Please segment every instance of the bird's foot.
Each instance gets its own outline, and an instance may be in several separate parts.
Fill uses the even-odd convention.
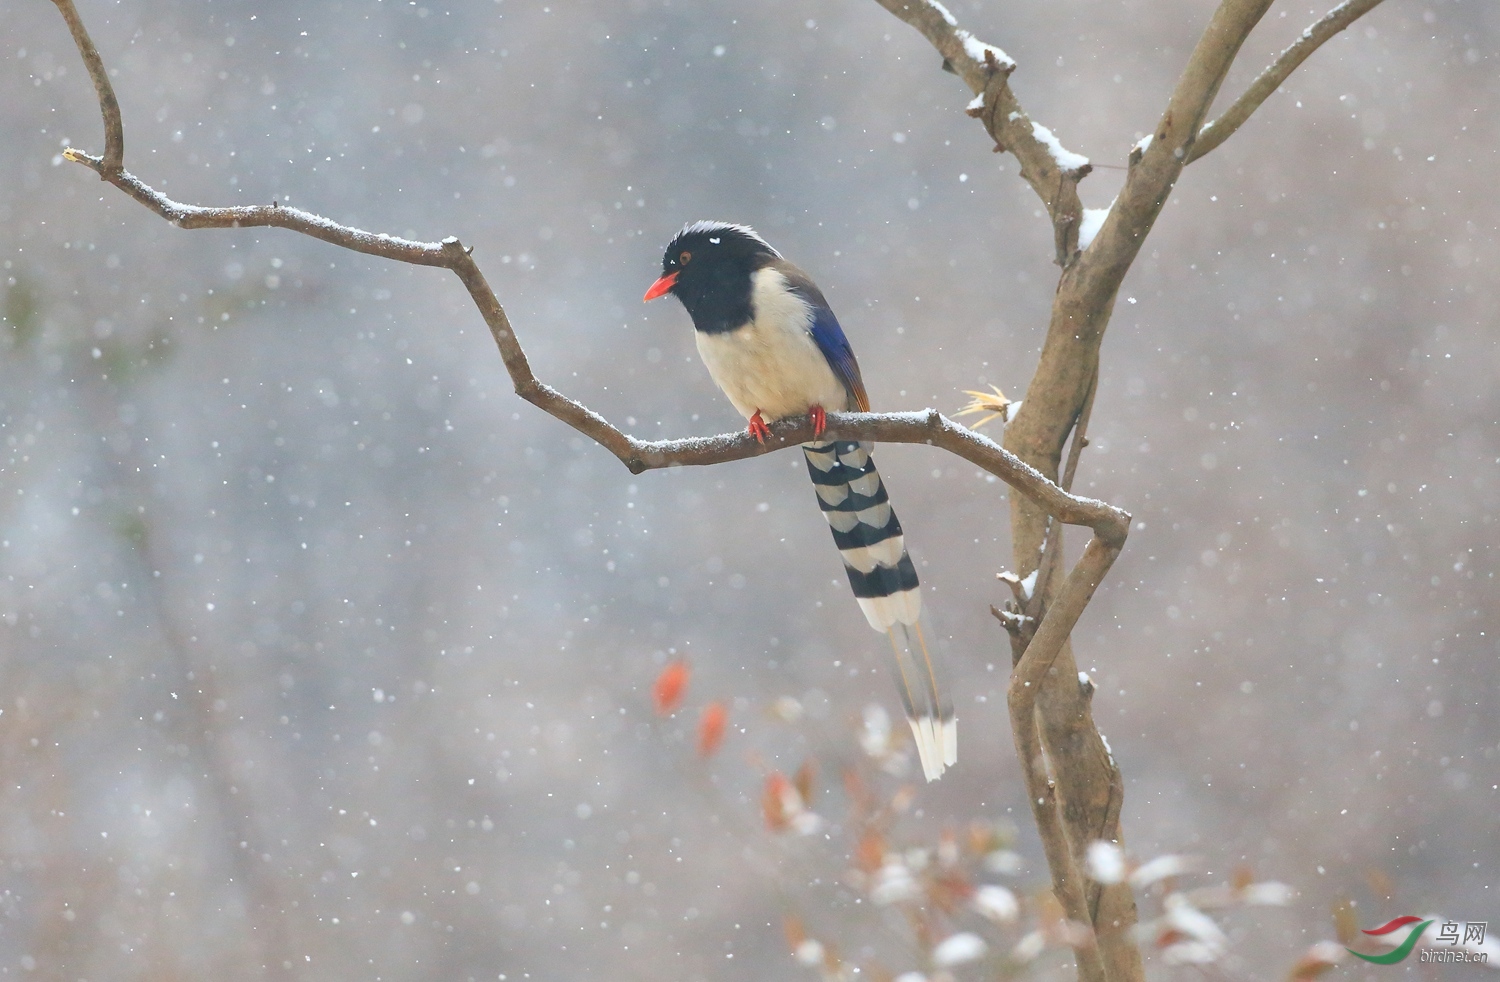
[[[771,435],[769,427],[762,417],[760,411],[758,409],[749,419],[747,428],[750,435],[754,436],[759,443],[764,444],[766,439]]]
[[[826,428],[826,413],[823,407],[819,405],[815,405],[809,408],[809,415],[812,421],[814,430],[814,436],[818,437],[822,436]]]

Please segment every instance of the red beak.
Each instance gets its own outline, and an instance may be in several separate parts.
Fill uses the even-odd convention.
[[[679,275],[679,270],[663,275],[654,282],[644,295],[643,302],[651,301],[669,292],[674,286]]]

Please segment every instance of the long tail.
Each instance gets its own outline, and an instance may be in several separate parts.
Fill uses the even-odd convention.
[[[805,444],[803,450],[820,505],[842,557],[853,592],[872,628],[889,636],[894,656],[895,673],[927,781],[935,780],[956,761],[956,724],[952,703],[940,679],[937,664],[927,644],[920,622],[921,598],[918,577],[904,543],[902,530],[866,444],[849,441]]]

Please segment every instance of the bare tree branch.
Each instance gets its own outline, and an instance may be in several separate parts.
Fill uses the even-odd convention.
[[[772,425],[772,439],[762,445],[747,433],[648,442],[625,434],[600,415],[536,378],[502,307],[470,253],[454,236],[438,242],[420,242],[354,228],[299,209],[272,205],[208,207],[179,203],[145,184],[122,167],[110,171],[107,160],[68,147],[64,154],[69,160],[85,164],[158,215],[185,229],[277,227],[305,234],[346,249],[406,263],[450,269],[460,278],[490,329],[517,394],[610,450],[634,473],[671,466],[706,465],[748,458],[811,440],[814,435],[809,417],[783,420]],[[1123,543],[1130,522],[1127,513],[1097,501],[1071,495],[993,441],[931,410],[905,413],[828,413],[828,431],[840,437],[894,443],[924,443],[943,448],[996,475],[1062,522],[1087,525],[1109,543]],[[107,131],[122,130],[118,102],[100,100]],[[77,17],[71,0],[53,0],[72,23]],[[86,61],[101,78],[106,71],[96,52]],[[81,46],[93,47],[80,22],[74,37]]]
[[[1175,184],[1203,120],[1243,41],[1267,9],[1271,0],[1222,0],[1189,58],[1150,144],[1131,167],[1126,183],[1093,243],[1063,270],[1038,367],[1016,419],[1006,429],[1004,445],[1051,477],[1058,475],[1065,438],[1080,417],[1098,370],[1100,348],[1119,288]],[[1012,706],[1014,711],[1036,710],[1045,751],[1054,768],[1059,806],[1075,865],[1072,875],[1083,875],[1083,859],[1091,842],[1102,839],[1124,845],[1119,819],[1124,781],[1094,722],[1089,688],[1080,685],[1070,643],[1064,638],[1055,656],[1048,654],[1050,671],[1040,675]],[[1085,879],[1085,893],[1105,978],[1113,982],[1143,978],[1140,954],[1131,936],[1136,917],[1135,901],[1127,883],[1101,884]],[[1049,519],[1018,495],[1011,500],[1013,557],[1018,573],[1024,574],[1039,567]],[[1071,573],[1057,595],[1043,598],[1048,605],[1076,601],[1070,590],[1079,584]],[[1032,732],[1024,720],[1012,719],[1018,738]],[[1041,641],[1045,620],[1031,646]]]
[[[1047,777],[1046,758],[1040,738],[1036,708],[1037,700],[1080,615],[1121,550],[1096,537],[1091,542],[1055,597],[1013,672],[1008,686],[1007,697],[1017,755],[1022,768],[1030,803],[1052,875],[1053,889],[1069,918],[1094,930],[1090,938],[1074,945],[1080,979],[1098,978],[1119,979],[1140,976],[1112,970],[1105,954],[1119,943],[1113,939],[1118,931],[1100,931],[1095,905],[1090,903],[1086,891],[1088,884],[1062,819],[1067,814],[1057,799],[1057,788]],[[1119,953],[1111,960],[1121,962]]]
[[[1077,433],[1065,471],[1061,459],[1069,432],[1085,425],[1097,379],[1100,345],[1120,286],[1192,153],[1208,112],[1245,39],[1270,6],[1270,0],[1221,0],[1188,60],[1152,138],[1132,153],[1126,183],[1089,249],[1077,250],[1077,223],[1081,213],[1075,185],[1086,169],[1043,171],[1031,165],[1040,152],[1056,160],[1065,156],[1048,131],[1030,124],[1008,87],[1009,66],[979,66],[983,53],[967,52],[969,35],[934,0],[878,0],[884,7],[922,32],[980,98],[970,108],[1000,146],[1016,154],[1024,176],[1047,205],[1062,272],[1040,361],[1019,411],[1005,431],[1004,445],[1048,476],[1070,487],[1084,439]],[[1094,839],[1122,842],[1119,821],[1124,782],[1092,719],[1092,687],[1080,685],[1069,641],[1049,634],[1071,619],[1057,617],[1056,604],[1076,604],[1098,584],[1086,578],[1093,563],[1108,569],[1096,539],[1060,588],[1053,582],[1051,554],[1060,546],[1060,529],[1024,495],[1011,498],[1014,581],[1036,572],[1035,595],[1002,616],[1017,646],[1024,645],[1011,686],[1012,727],[1041,835],[1056,835],[1059,815],[1067,843],[1046,843],[1055,889],[1065,906],[1074,907],[1074,883],[1082,880],[1085,906],[1098,943],[1096,951],[1077,950],[1080,979],[1136,980],[1142,977],[1141,957],[1129,934],[1137,916],[1128,885],[1092,883],[1083,875],[1082,858]],[[1051,761],[1057,784],[1047,783],[1045,761]],[[1027,644],[1026,633],[1042,610],[1046,611]]]
[[[110,172],[119,171],[123,165],[124,141],[122,118],[118,101],[101,58],[71,0],[54,0],[72,35],[77,48],[96,89],[105,127],[105,152],[100,165]]]
[[[1202,128],[1187,158],[1187,163],[1191,163],[1215,149],[1236,132],[1239,128],[1303,61],[1323,44],[1379,4],[1383,0],[1345,0],[1309,28],[1270,65],[1256,79],[1226,112]]]
[[[1075,187],[1093,168],[1084,156],[1065,150],[1050,129],[1032,122],[1008,85],[1008,78],[1017,65],[1003,51],[976,39],[970,32],[960,27],[949,11],[934,0],[877,0],[883,7],[922,33],[977,97],[969,106],[969,114],[982,120],[998,151],[1010,151],[1021,165],[1021,173],[1047,209],[1053,223],[1059,265],[1067,266],[1077,253],[1077,238],[1082,209]]]
[[[1073,434],[1068,457],[1060,485],[1071,493],[1082,449],[1089,445],[1087,431],[1097,390],[1098,375],[1096,367],[1096,371],[1073,429]]]
[[[1102,332],[1117,289],[1147,236],[1187,160],[1204,119],[1246,37],[1268,9],[1272,0],[1222,0],[1190,57],[1147,147],[1130,169],[1123,188],[1087,254],[1094,262],[1081,261],[1077,271],[1080,293],[1088,302],[1105,304],[1105,318],[1091,326]]]

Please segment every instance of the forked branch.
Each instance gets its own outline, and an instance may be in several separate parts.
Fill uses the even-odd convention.
[[[1220,0],[1191,54],[1151,137],[1130,155],[1127,180],[1091,246],[1078,250],[1076,218],[1082,214],[1075,185],[1086,169],[1042,171],[1046,157],[1064,157],[1048,130],[1031,125],[1009,88],[1010,64],[989,64],[992,59],[936,0],[877,0],[882,6],[921,32],[979,97],[969,107],[1001,148],[1013,152],[1022,163],[1022,174],[1048,207],[1062,271],[1040,360],[1018,414],[1005,431],[1005,447],[1070,488],[1098,373],[1100,348],[1119,288],[1188,161],[1207,152],[1227,138],[1311,51],[1379,0],[1348,0],[1307,32],[1215,124],[1203,124],[1245,40],[1269,7],[1272,0]],[[1075,945],[1081,982],[1125,982],[1143,977],[1140,956],[1130,937],[1136,909],[1127,885],[1090,882],[1081,861],[1093,839],[1121,840],[1119,818],[1123,781],[1091,718],[1091,688],[1078,683],[1070,645],[1053,633],[1076,619],[1066,609],[1086,600],[1113,559],[1095,540],[1059,588],[1053,581],[1060,528],[1020,496],[1012,499],[1013,580],[1036,575],[1035,594],[1000,614],[1020,648],[1009,692],[1013,731],[1035,818],[1045,844],[1055,892],[1070,916],[1092,926],[1097,946]],[[1066,466],[1061,457],[1068,433],[1078,427]]]
[[[1186,162],[1191,163],[1216,148],[1236,132],[1239,128],[1269,96],[1275,92],[1297,67],[1319,47],[1379,4],[1383,0],[1345,0],[1310,27],[1269,66],[1262,72],[1233,105],[1218,118],[1206,124],[1200,131]]]

